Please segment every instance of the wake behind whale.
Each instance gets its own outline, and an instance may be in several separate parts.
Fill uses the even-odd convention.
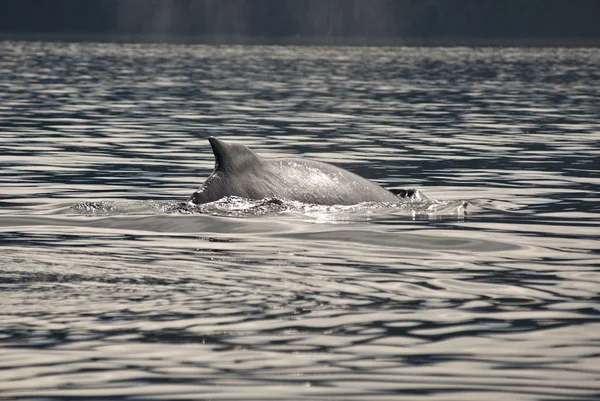
[[[344,222],[367,221],[395,218],[415,220],[460,219],[466,217],[466,206],[473,205],[476,211],[486,206],[476,201],[427,199],[406,201],[400,200],[396,203],[386,203],[366,202],[353,205],[325,205],[307,204],[295,201],[284,201],[274,198],[254,200],[232,196],[213,202],[197,205],[179,201],[86,201],[59,207],[50,214],[72,214],[88,216],[147,216],[170,215],[206,215],[228,217],[284,216],[319,222]]]

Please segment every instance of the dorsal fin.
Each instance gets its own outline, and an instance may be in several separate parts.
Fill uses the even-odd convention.
[[[228,142],[216,138],[211,136],[208,140],[211,145],[215,158],[215,169],[221,170],[225,170],[229,172],[236,172],[244,170],[261,163],[260,158],[251,150],[246,146],[238,143]]]

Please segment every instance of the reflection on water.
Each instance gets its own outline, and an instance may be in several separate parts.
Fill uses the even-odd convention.
[[[0,65],[0,393],[7,399],[290,399],[463,399],[518,400],[595,399],[600,390],[600,245],[600,180],[599,49],[345,48],[3,43]],[[224,203],[193,211],[183,203],[211,172],[214,160],[206,138],[212,134],[245,143],[266,156],[300,156],[333,163],[374,180],[386,187],[418,187],[433,203],[320,207],[266,201]]]

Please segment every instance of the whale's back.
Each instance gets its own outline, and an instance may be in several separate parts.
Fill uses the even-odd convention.
[[[328,205],[350,205],[365,202],[394,202],[399,199],[392,193],[373,182],[342,168],[321,162],[296,158],[266,159],[260,157],[244,145],[226,142],[212,137],[209,139],[215,155],[215,170],[205,182],[191,197],[189,201],[195,204],[200,204],[215,201],[227,196],[237,196],[250,199],[274,198],[313,204]]]

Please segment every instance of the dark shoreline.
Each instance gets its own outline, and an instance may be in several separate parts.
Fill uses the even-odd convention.
[[[228,35],[218,36],[202,36],[148,35],[137,34],[133,35],[119,34],[72,34],[50,33],[22,33],[0,32],[0,40],[5,41],[67,42],[75,43],[80,42],[133,43],[199,44],[214,45],[274,45],[315,46],[363,46],[456,47],[588,47],[592,48],[600,47],[600,38],[591,37],[559,38],[475,38],[461,36],[431,37],[306,37],[302,36],[282,37],[255,37]]]

